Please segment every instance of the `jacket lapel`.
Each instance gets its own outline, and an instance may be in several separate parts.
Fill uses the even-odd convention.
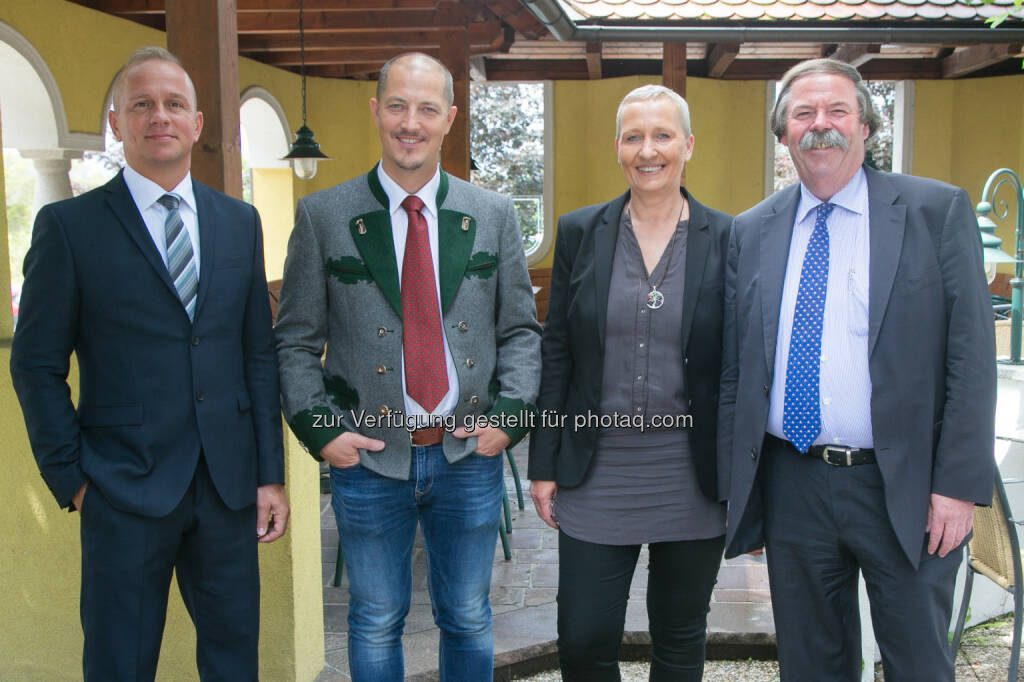
[[[211,192],[208,188],[193,179],[193,191],[197,206],[200,256],[200,268],[195,316],[197,320],[208,292],[215,259],[217,231],[214,226],[219,222],[215,213],[215,202],[212,201]]]
[[[178,295],[165,265],[159,253],[123,178],[123,171],[117,174],[104,188],[108,194],[107,199],[108,205],[123,227],[168,289],[177,300]]]
[[[375,283],[400,319],[402,316],[398,274],[388,198],[380,184],[377,175],[377,167],[375,166],[367,175],[368,186],[371,193],[384,208],[358,215],[350,220],[349,227],[353,242],[356,246]]]
[[[683,192],[689,203],[690,210],[687,237],[682,322],[681,341],[683,357],[686,357],[688,341],[706,265],[710,244],[708,219],[702,205],[692,198],[684,187]]]
[[[604,211],[594,231],[594,299],[597,304],[596,317],[598,329],[599,351],[603,355],[606,333],[606,324],[607,304],[610,286],[610,281],[621,216],[630,193],[627,192],[611,202]]]
[[[762,309],[762,322],[766,363],[770,375],[774,364],[783,286],[793,228],[800,196],[798,183],[779,192],[777,201],[773,202],[762,219],[758,246],[760,262],[759,271],[761,279],[759,291]]]
[[[896,204],[899,194],[883,174],[865,167],[868,185],[870,258],[869,275],[869,336],[868,351],[870,355],[875,345],[891,293],[901,255],[906,219],[906,205]]]
[[[444,171],[440,171],[440,183],[436,199],[438,214],[438,227],[439,271],[438,275],[441,301],[441,311],[442,315],[449,309],[462,282],[470,259],[475,238],[476,222],[474,218],[463,212],[441,208],[448,192],[448,176]]]

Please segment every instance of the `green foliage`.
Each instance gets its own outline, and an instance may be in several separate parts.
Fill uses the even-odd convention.
[[[22,271],[22,262],[30,244],[31,234],[32,204],[35,187],[35,172],[31,162],[22,158],[15,149],[3,149],[3,155],[10,265],[13,288],[19,288],[23,280]]]
[[[471,111],[470,122],[471,156],[477,167],[472,173],[473,183],[516,198],[515,206],[524,240],[524,248],[529,248],[540,241],[544,226],[540,200],[543,194],[544,160],[544,120],[543,83],[492,83],[471,83]]]

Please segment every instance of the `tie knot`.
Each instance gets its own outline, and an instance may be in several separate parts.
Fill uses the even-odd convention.
[[[182,199],[176,195],[167,193],[156,200],[169,211],[177,210]]]
[[[835,204],[827,202],[822,202],[816,208],[817,212],[816,217],[816,221],[825,221],[835,207]]]
[[[425,205],[421,199],[414,195],[409,195],[401,203],[402,208],[408,213],[421,212]]]

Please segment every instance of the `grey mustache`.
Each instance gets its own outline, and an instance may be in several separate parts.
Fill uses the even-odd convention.
[[[848,144],[846,140],[840,133],[833,129],[822,131],[809,131],[800,139],[799,148],[802,150],[809,150],[823,145],[827,147],[838,147],[843,150],[848,149]]]

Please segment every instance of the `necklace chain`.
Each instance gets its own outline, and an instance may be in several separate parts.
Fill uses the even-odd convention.
[[[668,251],[669,256],[664,269],[657,283],[652,283],[650,280],[653,271],[657,269],[657,263],[647,277],[647,285],[651,287],[646,298],[646,306],[652,310],[656,310],[662,307],[665,302],[664,292],[658,291],[658,287],[662,285],[671,266],[674,251],[673,247],[678,230],[678,224],[682,220],[682,216],[686,206],[686,201],[684,197],[672,235],[666,247]],[[631,207],[631,200],[626,207],[626,213],[632,224]],[[640,278],[641,286],[645,283],[642,275]]]

